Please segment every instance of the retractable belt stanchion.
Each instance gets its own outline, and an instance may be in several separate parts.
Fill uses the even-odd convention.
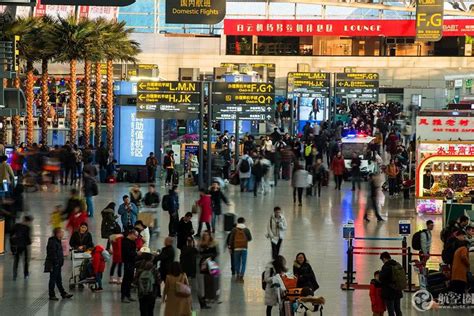
[[[354,279],[353,273],[354,275],[353,266],[353,252],[352,239],[348,239],[347,261],[347,266],[346,275],[344,278],[346,279],[346,283],[342,285],[341,284],[341,289],[349,291],[350,290],[356,290],[352,287]]]

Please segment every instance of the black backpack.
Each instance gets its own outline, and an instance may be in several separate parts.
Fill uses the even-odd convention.
[[[162,201],[162,209],[165,211],[169,211],[171,207],[171,200],[169,195],[164,195]]]
[[[421,234],[423,233],[427,234],[427,232],[426,228],[415,233],[412,237],[412,249],[420,251],[422,249],[421,240]]]
[[[239,167],[239,171],[243,173],[246,173],[250,171],[250,164],[248,160],[248,158],[242,160]]]

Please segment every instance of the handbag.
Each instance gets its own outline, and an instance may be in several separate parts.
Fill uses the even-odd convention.
[[[52,272],[53,268],[53,264],[51,260],[50,259],[46,259],[44,263],[44,273],[48,273]]]
[[[216,262],[212,260],[208,260],[207,262],[209,273],[210,275],[215,276],[219,276],[220,274],[220,270],[219,266]]]
[[[192,207],[191,212],[192,210],[192,214],[196,214],[198,213],[198,209],[199,207],[195,204],[193,204]]]
[[[191,296],[191,290],[190,286],[181,281],[177,281],[175,285],[175,292],[176,296],[181,297],[187,297]]]

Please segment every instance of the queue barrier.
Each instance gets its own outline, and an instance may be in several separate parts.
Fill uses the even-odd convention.
[[[402,240],[402,247],[354,247],[351,239],[348,240],[347,261],[347,270],[343,272],[347,274],[342,278],[346,281],[341,285],[341,290],[351,291],[357,289],[369,289],[370,284],[359,284],[355,282],[355,272],[353,266],[353,255],[375,255],[380,256],[380,252],[362,251],[353,251],[356,250],[400,250],[400,252],[388,252],[392,256],[402,256],[402,264],[407,276],[407,288],[403,291],[408,292],[414,292],[418,290],[413,283],[413,272],[412,266],[414,261],[412,256],[425,257],[441,257],[441,254],[426,254],[412,253],[411,247],[407,247],[406,237],[400,238],[382,238],[378,239],[375,237],[367,237],[363,238],[353,238],[356,240]]]

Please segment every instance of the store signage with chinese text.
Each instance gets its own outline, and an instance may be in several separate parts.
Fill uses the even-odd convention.
[[[166,0],[166,23],[189,24],[216,24],[220,22],[224,19],[226,11],[226,1],[222,0]]]
[[[227,83],[217,82],[213,84],[212,93],[213,115],[215,119],[234,119],[238,118],[242,120],[272,120],[274,113],[272,106],[275,101],[275,86],[270,83]]]
[[[377,101],[379,92],[379,73],[336,73],[336,95],[351,98],[369,100]]]
[[[166,119],[179,119],[198,118],[199,106],[201,99],[201,83],[197,82],[160,81],[159,81],[140,81],[137,85],[137,117],[150,117]]]
[[[292,98],[293,96],[304,97],[329,97],[330,89],[330,73],[304,72],[289,72],[288,75],[288,97]]]
[[[474,140],[474,117],[458,117],[454,116],[446,117],[418,116],[417,119],[416,132],[416,136],[422,140]]]
[[[416,40],[424,42],[431,42],[438,41],[442,38],[443,34],[443,20],[444,4],[444,0],[416,0]]]
[[[235,19],[226,19],[224,22],[224,34],[229,35],[282,36],[371,36],[392,37],[396,36],[407,37],[415,37],[416,33],[416,20],[277,20],[257,19],[253,20]],[[474,35],[474,19],[454,19],[452,20],[445,20],[443,26],[443,36],[459,36]]]
[[[41,0],[41,3],[45,5],[62,5],[83,6],[128,6],[136,2],[134,1],[136,0]]]

